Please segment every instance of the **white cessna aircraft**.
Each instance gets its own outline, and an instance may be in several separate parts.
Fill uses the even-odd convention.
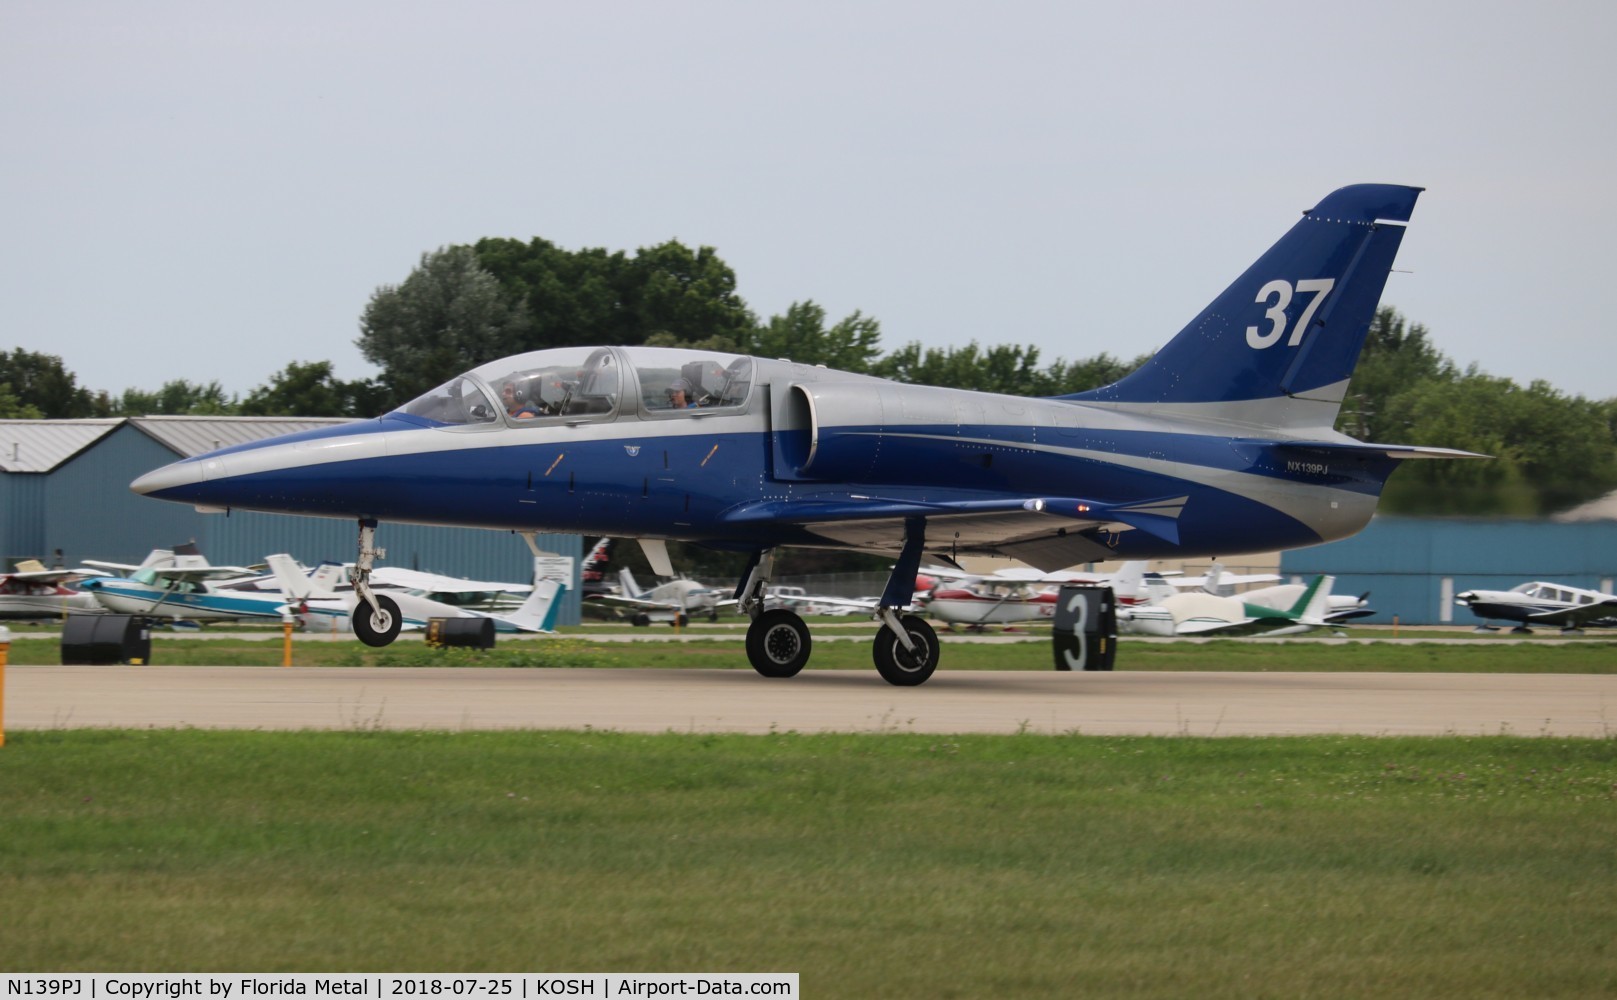
[[[625,567],[619,571],[619,593],[602,592],[586,595],[591,603],[623,609],[635,626],[646,626],[654,622],[666,622],[676,626],[687,625],[692,614],[704,614],[711,620],[716,620],[721,607],[734,607],[738,602],[721,592],[698,582],[683,578],[668,580],[649,589],[642,589],[629,569]]]

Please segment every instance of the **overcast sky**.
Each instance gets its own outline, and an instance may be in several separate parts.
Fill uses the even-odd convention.
[[[1429,329],[1437,347],[1460,365],[1595,398],[1617,397],[1617,344],[1606,294],[1617,280],[1617,5],[1609,2],[1300,3],[874,2],[284,2],[0,0],[0,345],[59,355],[84,387],[116,393],[182,378],[245,394],[293,361],[330,360],[345,380],[375,374],[353,345],[361,312],[378,286],[402,282],[426,251],[491,235],[630,251],[671,239],[715,247],[759,317],[812,298],[835,320],[857,310],[880,321],[884,347],[1033,344],[1045,363],[1106,353],[1129,358],[1160,346],[1318,199],[1344,183],[1387,182],[1425,186],[1383,301]]]

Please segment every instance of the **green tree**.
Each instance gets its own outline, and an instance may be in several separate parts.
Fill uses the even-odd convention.
[[[155,393],[128,388],[113,406],[113,415],[122,416],[161,415],[229,415],[237,412],[237,400],[226,394],[219,382],[215,381],[203,384],[181,379],[168,381]]]
[[[686,341],[717,337],[740,341],[754,327],[754,319],[737,293],[734,271],[719,258],[713,247],[704,246],[693,252],[678,241],[672,240],[640,251],[628,262],[627,281],[619,291],[633,326],[623,332],[623,344],[643,343],[649,335],[662,331]]]
[[[819,365],[852,372],[870,373],[880,355],[880,325],[876,320],[856,311],[827,329],[825,309],[812,301],[792,303],[784,314],[771,317],[768,322],[754,328],[738,348],[746,353],[773,358],[786,358],[802,364]]]
[[[333,365],[328,360],[308,363],[292,362],[281,372],[271,377],[270,383],[254,388],[241,403],[239,410],[243,415],[305,416],[310,417],[360,417],[377,415],[387,407],[377,398],[380,389],[369,380],[349,382],[337,379],[332,375]]]
[[[1482,374],[1474,366],[1457,379],[1426,379],[1390,398],[1379,418],[1389,438],[1406,443],[1454,447],[1493,456],[1491,461],[1411,462],[1392,479],[1383,501],[1387,510],[1418,513],[1544,515],[1600,495],[1617,486],[1617,445],[1603,404],[1562,394],[1542,380],[1523,388],[1509,379]]]
[[[6,382],[0,382],[0,419],[42,419],[43,415],[39,409],[31,404],[24,404],[12,390],[10,384]]]
[[[508,353],[558,346],[639,345],[656,336],[660,342],[740,344],[755,323],[736,291],[735,275],[710,246],[693,251],[676,240],[639,250],[632,256],[599,248],[567,251],[544,239],[535,239],[525,244],[514,239],[482,239],[473,247],[481,264],[498,282],[509,303],[523,303],[532,322],[520,340],[510,341]]]
[[[88,417],[106,415],[97,411],[95,398],[88,390],[78,386],[76,376],[66,370],[59,356],[26,351],[17,348],[7,352],[0,352],[0,383],[8,384],[19,408],[28,408],[47,419]]]
[[[1040,384],[1038,376],[1038,349],[1032,346],[997,345],[984,350],[974,341],[962,348],[923,348],[918,342],[912,342],[887,355],[875,367],[875,374],[906,383],[948,387],[1007,394],[1033,395]]]
[[[1388,441],[1384,419],[1391,398],[1429,381],[1452,382],[1459,377],[1456,366],[1431,343],[1427,329],[1421,325],[1410,325],[1395,309],[1384,307],[1377,311],[1367,335],[1360,358],[1352,376],[1337,424],[1337,429],[1365,441]]]
[[[1036,381],[1036,391],[1032,394],[1043,396],[1066,395],[1081,392],[1111,384],[1143,365],[1152,356],[1148,353],[1140,355],[1131,361],[1125,361],[1104,352],[1095,356],[1070,363],[1058,360],[1042,371]]]
[[[455,245],[423,255],[417,268],[398,286],[382,286],[373,295],[361,318],[361,334],[356,343],[365,358],[383,368],[378,380],[384,396],[384,409],[402,404],[470,368],[524,348],[533,326],[525,304],[509,301],[495,277],[482,267],[474,249]]]

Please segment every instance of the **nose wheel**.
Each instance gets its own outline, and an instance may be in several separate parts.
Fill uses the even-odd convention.
[[[766,677],[791,677],[801,671],[810,656],[812,643],[808,627],[798,615],[788,610],[779,608],[763,611],[753,619],[746,636],[746,650],[750,663],[759,674]]]
[[[369,601],[362,599],[357,603],[352,614],[352,628],[357,637],[366,645],[380,647],[390,644],[401,631],[402,619],[396,602],[390,597],[373,594],[374,604]]]

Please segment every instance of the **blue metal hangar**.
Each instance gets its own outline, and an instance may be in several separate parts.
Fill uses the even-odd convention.
[[[1378,516],[1358,535],[1334,542],[1283,552],[1279,571],[1289,578],[1305,579],[1320,573],[1336,575],[1336,594],[1369,592],[1377,615],[1362,620],[1367,623],[1391,623],[1395,614],[1402,624],[1449,624],[1468,628],[1481,622],[1468,608],[1456,605],[1455,596],[1471,589],[1508,590],[1525,581],[1548,581],[1611,593],[1617,578],[1617,521],[1607,516],[1576,520]]]
[[[122,418],[59,420],[0,420],[0,567],[10,569],[19,559],[36,558],[48,565],[76,566],[84,559],[137,563],[152,549],[194,541],[210,562],[246,566],[277,552],[287,552],[308,565],[324,560],[351,562],[356,557],[357,525],[346,521],[246,512],[206,514],[175,504],[150,500],[130,492],[129,482],[156,467],[222,447],[347,421],[337,418],[152,416]],[[525,540],[510,532],[383,523],[377,541],[388,553],[382,564],[471,579],[528,582],[534,569]],[[542,550],[580,560],[583,546],[578,535],[539,535],[536,541]],[[570,588],[559,620],[576,624],[580,616],[578,587]]]

